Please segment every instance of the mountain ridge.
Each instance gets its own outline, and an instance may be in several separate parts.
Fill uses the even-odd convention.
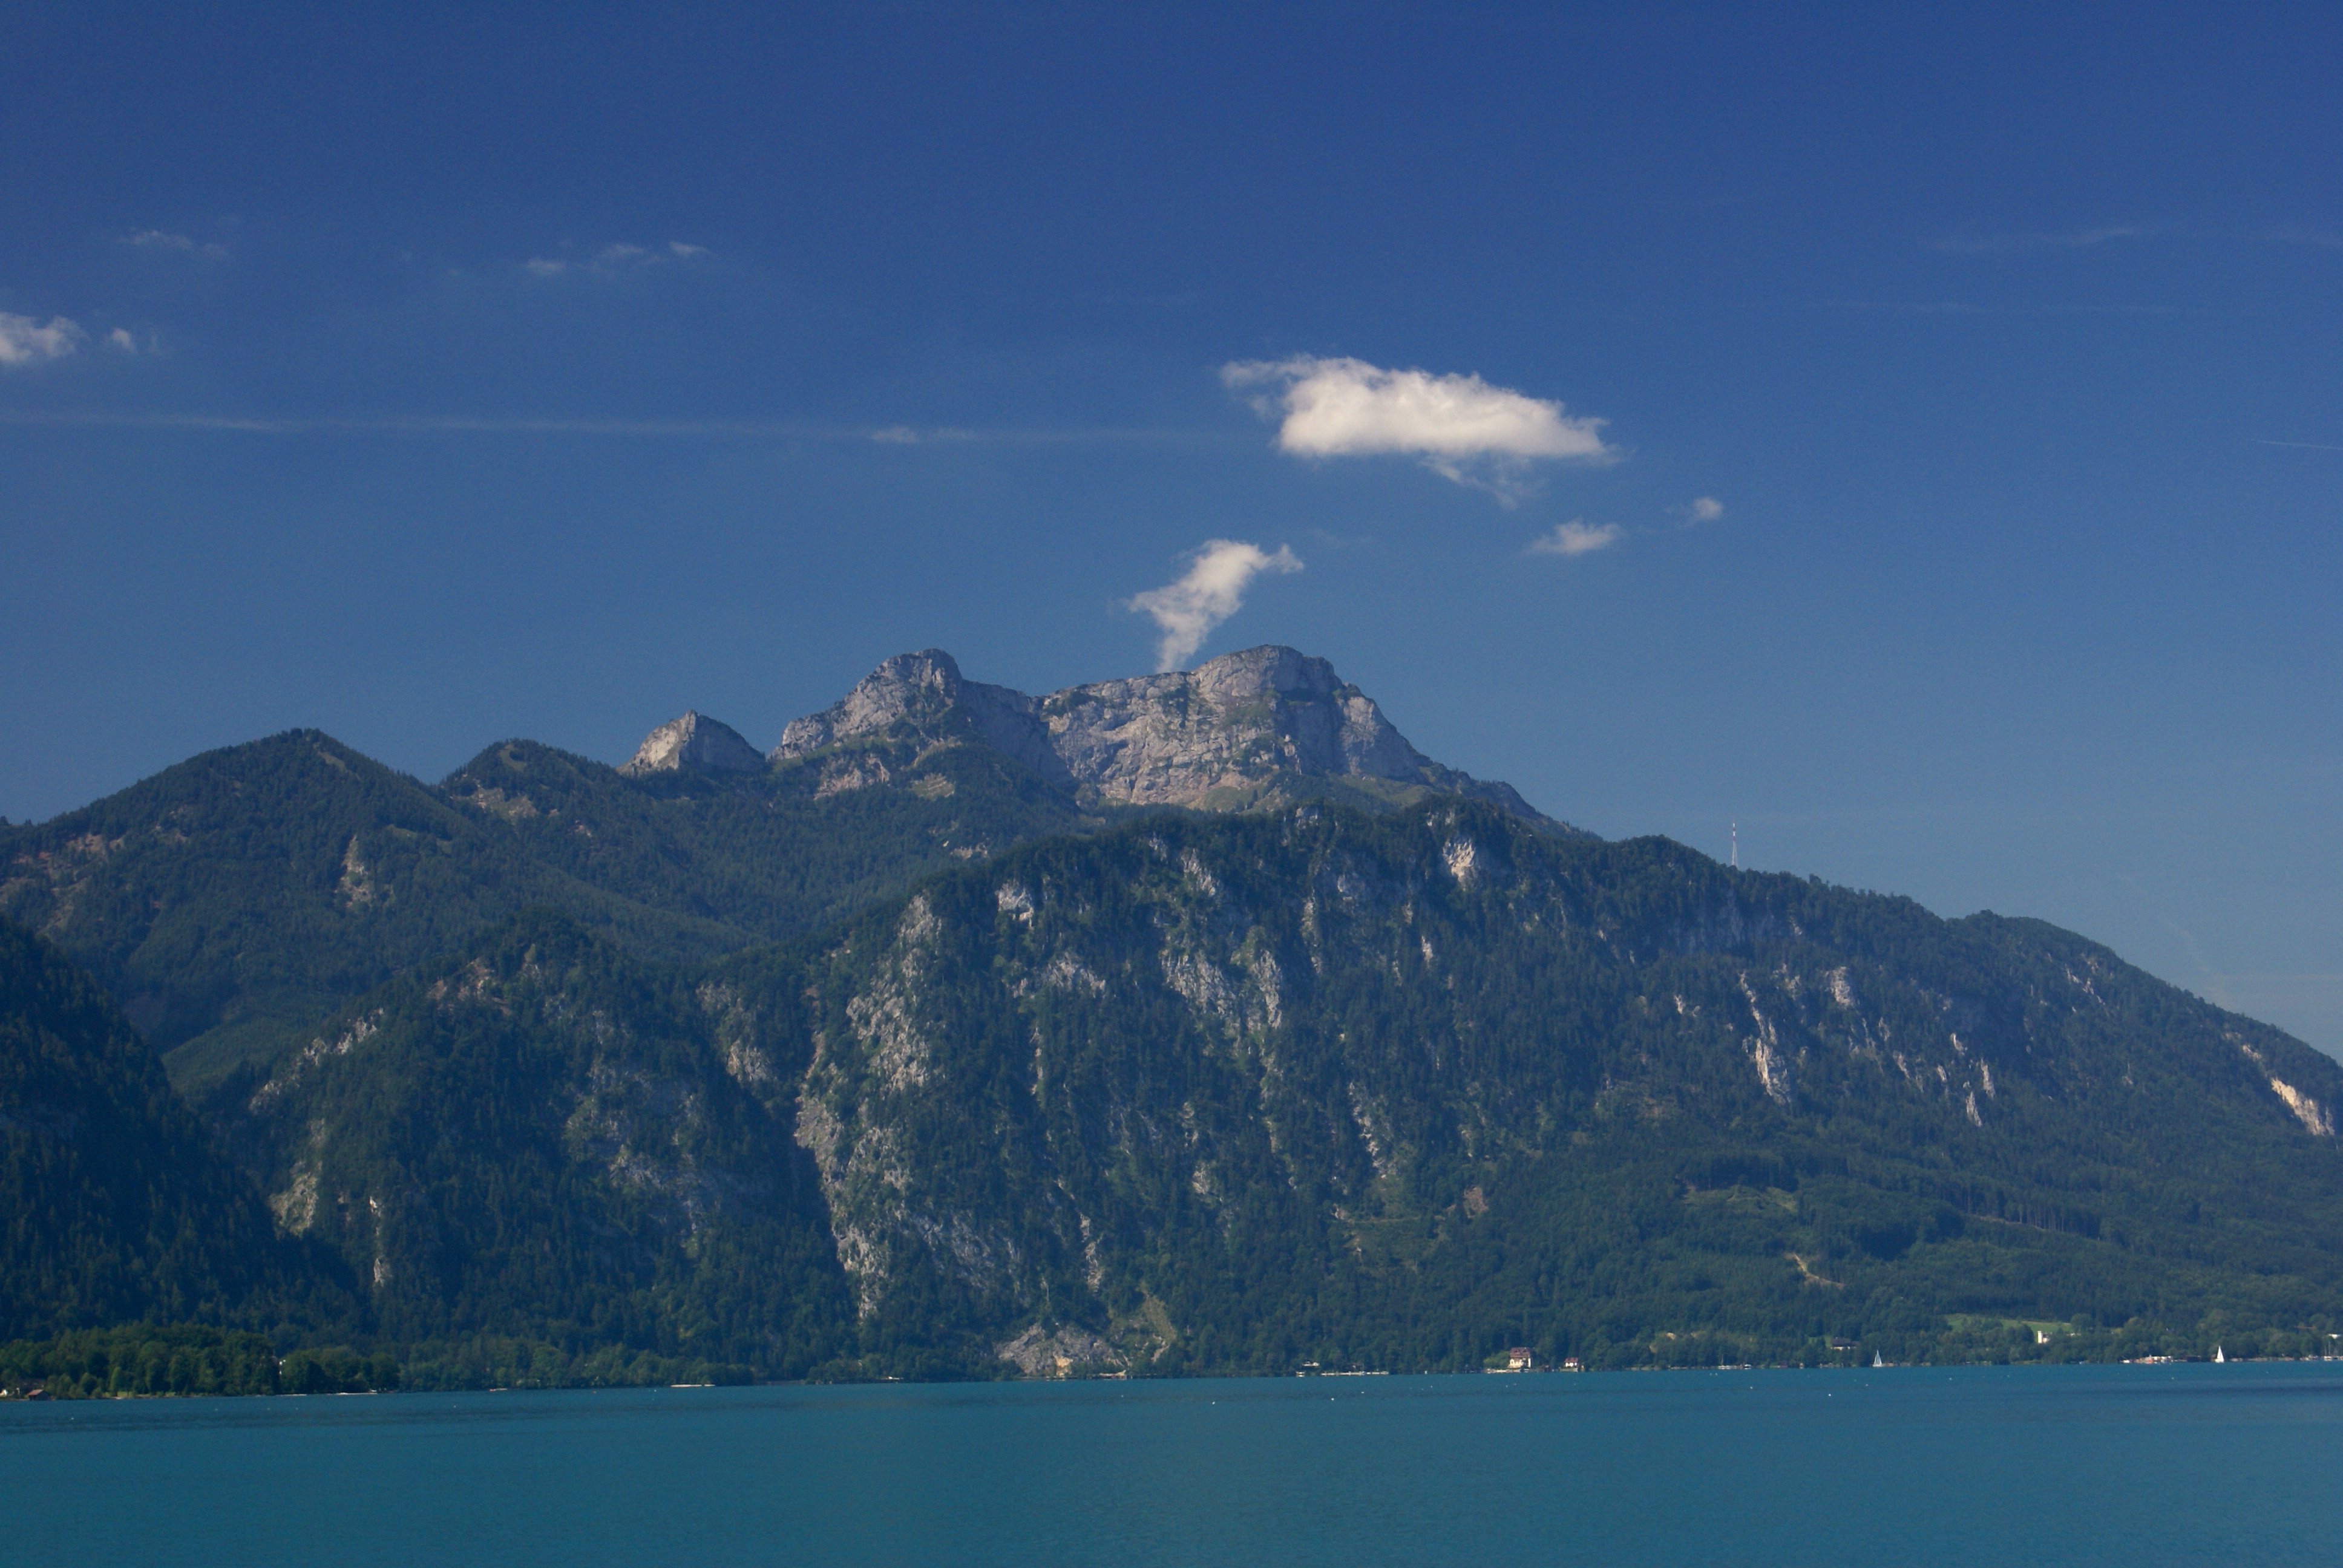
[[[2099,1336],[2159,1314],[2333,1315],[2343,1274],[2326,1238],[2343,1237],[2343,1155],[2331,1131],[2343,1068],[2293,1040],[2164,985],[2070,932],[1987,914],[1946,922],[1906,900],[1730,869],[1663,839],[1596,844],[1538,835],[1485,808],[1461,804],[1364,820],[1334,811],[1136,824],[945,876],[855,922],[817,960],[802,1139],[821,1165],[841,1254],[866,1315],[883,1315],[897,1279],[924,1300],[942,1279],[992,1307],[1001,1329],[1094,1335],[1133,1368],[1215,1347],[1202,1364],[1262,1367],[1333,1318],[1352,1326],[1310,1347],[1323,1364],[1437,1365],[1461,1312],[1491,1352],[1509,1322],[1546,1357],[1778,1359],[1800,1332],[1855,1340],[1903,1322],[1914,1353],[1946,1354],[1945,1315],[2091,1322]],[[973,1121],[990,1154],[900,1163],[900,1156]],[[2259,1286],[2201,1261],[2258,1256]],[[1005,1205],[994,1166],[1029,1175]],[[1582,1282],[1541,1303],[1537,1278]]]
[[[830,709],[792,720],[769,756],[777,762],[815,758],[907,729],[935,739],[970,739],[992,747],[1043,778],[1077,790],[1085,803],[1241,809],[1328,788],[1370,809],[1410,802],[1419,794],[1448,794],[1483,800],[1560,831],[1577,832],[1534,809],[1510,785],[1482,780],[1424,757],[1389,722],[1373,699],[1340,678],[1331,662],[1281,645],[1264,645],[1215,658],[1194,669],[1084,683],[1040,696],[965,678],[950,654],[935,648],[887,659]],[[854,787],[860,776],[842,755],[828,775],[836,789]]]
[[[1516,794],[1423,759],[1324,661],[1274,648],[1229,656],[1189,675],[1096,684],[1041,699],[964,679],[949,656],[932,651],[890,658],[824,713],[796,721],[770,757],[697,710],[656,729],[619,768],[526,739],[494,743],[434,786],[397,772],[317,730],[299,730],[204,753],[45,823],[0,825],[0,913],[45,932],[111,989],[182,1084],[201,1092],[284,1049],[347,1000],[533,903],[562,909],[649,956],[694,960],[808,931],[935,869],[1039,837],[1101,827],[1111,815],[1172,797],[1200,809],[1255,809],[1316,794],[1383,810],[1442,793],[1472,793],[1544,823]],[[1111,754],[1085,784],[1060,756],[1060,746],[1077,755]],[[1098,787],[1116,767],[1131,787]]]
[[[1727,868],[1670,841],[1563,839],[1483,803],[1370,815],[1318,802],[1232,817],[1164,810],[945,870],[818,935],[688,966],[645,964],[559,914],[530,911],[352,1005],[256,1086],[226,1127],[290,1228],[338,1250],[389,1337],[503,1334],[820,1377],[1289,1372],[1300,1363],[1462,1371],[1511,1344],[1608,1366],[1846,1359],[2050,1359],[2299,1345],[2343,1325],[2343,1064],[2134,970],[2102,947],[2038,922],[1983,914],[1944,921],[1908,900]]]
[[[294,1307],[425,1382],[779,1376],[973,1376],[1470,1367],[1512,1345],[1614,1366],[1847,1359],[2071,1359],[2227,1345],[2297,1354],[2343,1330],[2343,1063],[2147,976],[2073,932],[1988,913],[1943,920],[1911,901],[1724,866],[1669,839],[1599,840],[1422,757],[1323,661],[1267,647],[1180,673],[1028,696],[966,680],[945,654],[900,655],[764,756],[697,712],[655,735],[633,772],[527,740],[498,742],[433,787],[307,730],[206,754],[50,823],[0,828],[0,915],[26,921],[48,979],[0,996],[0,1070],[47,1072],[53,995],[84,995],[94,1097],[144,1106],[140,1191],[214,1194],[136,1224],[133,1196],[24,1201],[11,1241],[48,1272],[19,1323],[54,1330],[146,1310],[232,1326]],[[49,1089],[0,1101],[0,1146],[19,1173],[126,1167]],[[167,1048],[162,1085],[135,1021]]]

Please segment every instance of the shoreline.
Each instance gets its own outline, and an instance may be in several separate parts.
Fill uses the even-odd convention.
[[[411,1387],[322,1391],[52,1392],[43,1389],[0,1389],[0,1406],[182,1400],[297,1400],[518,1393],[594,1393],[690,1392],[725,1388],[785,1389],[789,1388],[1045,1386],[1117,1382],[1171,1384],[1327,1378],[1451,1378],[1609,1375],[1957,1371],[1992,1369],[2053,1371],[2089,1367],[2298,1366],[2343,1362],[2343,1354],[2305,1357],[2157,1356],[2119,1360],[1791,1363],[1730,1363],[1709,1366],[1637,1365],[1616,1367],[1392,1371],[1387,1369],[1201,1373],[1132,1377],[1126,1374],[984,1379],[780,1379],[735,1382],[625,1383],[585,1382],[479,1387]]]

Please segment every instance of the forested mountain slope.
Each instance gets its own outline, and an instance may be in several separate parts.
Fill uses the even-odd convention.
[[[1250,818],[1166,813],[941,875],[820,940],[678,970],[643,965],[562,919],[535,915],[365,1000],[250,1093],[237,1131],[288,1227],[338,1246],[393,1341],[490,1332],[736,1362],[766,1373],[1290,1370],[1302,1364],[1462,1368],[1513,1343],[1607,1364],[1893,1356],[2025,1357],[2308,1344],[2343,1320],[2343,1161],[2332,1131],[2343,1069],[2283,1035],[2186,997],[2067,932],[1987,915],[1945,922],[1906,901],[1728,869],[1663,839],[1613,845],[1557,838],[1498,809],[1456,803],[1383,818],[1309,805]]]
[[[277,1069],[236,1110],[231,1133],[263,1177],[276,1217],[289,1233],[333,1247],[365,1287],[375,1333],[398,1345],[493,1334],[581,1353],[605,1347],[799,1375],[841,1348],[843,1288],[809,1161],[790,1137],[791,1090],[750,1011],[727,984],[641,963],[548,910],[522,917],[455,957],[393,983]]]
[[[1612,1362],[1795,1356],[1838,1340],[1892,1339],[1916,1352],[1973,1328],[2001,1352],[2048,1332],[2020,1322],[2298,1328],[2343,1311],[2343,1160],[2332,1131],[2343,1068],[2278,1032],[2207,1006],[2055,928],[1986,915],[1945,922],[1909,902],[1728,869],[1663,839],[1609,845],[1556,839],[1496,810],[1460,805],[1377,819],[1308,808],[1267,819],[1168,818],[1090,839],[1039,845],[862,919],[816,960],[799,1136],[815,1152],[842,1260],[865,1319],[932,1315],[938,1301],[1003,1334],[1030,1325],[1080,1360],[1204,1368],[1273,1368],[1309,1359],[1392,1366],[1465,1364],[1510,1342]]]
[[[289,1046],[303,1027],[407,967],[453,948],[483,925],[531,904],[556,903],[649,950],[691,958],[729,951],[752,937],[687,912],[640,905],[621,890],[594,887],[534,858],[498,818],[468,809],[313,730],[294,732],[202,755],[84,809],[41,824],[0,829],[0,913],[41,931],[106,985],[183,1080],[202,1082]]]
[[[492,747],[448,779],[438,792],[470,813],[498,821],[533,863],[643,905],[768,940],[805,933],[905,889],[916,877],[1039,837],[1099,825],[1068,798],[1010,759],[980,748],[894,737],[859,748],[858,761],[871,787],[827,789],[820,769],[789,761],[752,773],[676,769],[628,777],[603,764],[523,740]]]
[[[175,1321],[198,1318],[262,1326],[287,1322],[313,1330],[348,1314],[352,1302],[303,1250],[281,1242],[249,1177],[215,1151],[207,1134],[173,1093],[154,1054],[93,982],[36,936],[0,920],[0,1341],[134,1320]]]
[[[435,789],[310,730],[206,753],[96,803],[39,825],[0,826],[0,914],[37,929],[100,978],[163,1055],[176,1082],[204,1100],[239,1082],[349,1000],[529,906],[558,907],[639,955],[685,962],[815,930],[934,871],[1042,837],[1094,828],[1134,802],[1171,795],[1232,810],[1323,792],[1386,809],[1446,791],[1482,795],[1534,819],[1516,794],[1428,761],[1322,661],[1275,648],[1226,657],[1189,676],[1104,683],[1040,700],[961,679],[948,656],[933,652],[890,660],[827,714],[799,721],[769,762],[728,728],[695,713],[658,729],[625,770],[523,739],[491,746]]]
[[[2343,1067],[2277,1031],[2213,1008],[2052,927],[1729,869],[1666,840],[1598,842],[1418,753],[1323,662],[1266,648],[1192,671],[1031,697],[965,680],[941,654],[893,659],[767,757],[696,712],[655,732],[626,771],[522,740],[498,745],[430,788],[307,730],[207,754],[51,823],[0,829],[0,910],[55,941],[16,953],[15,1101],[0,1101],[14,1209],[17,1332],[146,1313],[344,1335],[442,1382],[531,1374],[639,1382],[671,1366],[767,1376],[1468,1366],[1510,1344],[1607,1364],[2308,1347],[2343,1329]],[[159,1079],[146,1048],[61,953],[118,995],[246,1169],[233,1171]]]
[[[944,864],[1084,820],[1073,805],[1001,758],[961,748],[905,763],[903,787],[822,796],[804,768],[777,768],[749,778],[670,773],[630,780],[608,766],[524,741],[494,747],[433,789],[313,731],[297,731],[198,757],[93,805],[42,824],[0,828],[0,913],[43,931],[117,995],[186,1088],[198,1094],[300,1042],[301,1033],[346,1002],[527,907],[558,907],[634,951],[673,960],[698,960],[814,929]]]

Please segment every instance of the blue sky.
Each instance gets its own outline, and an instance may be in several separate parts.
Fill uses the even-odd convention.
[[[1721,855],[1737,819],[1745,862],[2072,925],[2173,980],[2343,1051],[2343,18],[2332,7],[1670,8],[870,6],[813,10],[215,7],[200,15],[85,5],[7,7],[0,82],[0,550],[11,613],[0,622],[0,813],[45,818],[208,747],[310,724],[427,779],[511,734],[619,759],[649,727],[694,705],[766,744],[890,653],[940,644],[974,676],[1041,689],[1151,668],[1163,631],[1132,599],[1179,581],[1210,539],[1291,553],[1192,616],[1201,657],[1273,639],[1331,657],[1424,749],[1606,835],[1664,832]]]

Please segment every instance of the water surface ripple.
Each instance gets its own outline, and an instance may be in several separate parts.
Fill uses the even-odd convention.
[[[566,1392],[0,1405],[0,1558],[25,1563],[277,1564],[2004,1564],[2321,1563],[2342,1561],[2343,1364],[1556,1375]]]

